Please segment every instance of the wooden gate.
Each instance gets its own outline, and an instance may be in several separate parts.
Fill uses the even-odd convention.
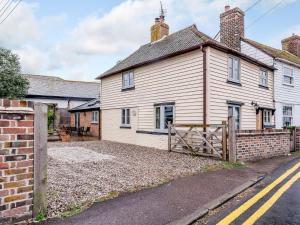
[[[204,126],[200,124],[168,124],[168,150],[175,152],[191,154],[195,155],[215,157],[225,160],[227,159],[227,125],[225,121],[221,124],[215,125],[208,125]]]

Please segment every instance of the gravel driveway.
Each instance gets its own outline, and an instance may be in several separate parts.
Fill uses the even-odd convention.
[[[92,142],[54,143],[48,143],[48,216],[52,217],[60,215],[60,213],[89,204],[104,197],[112,195],[112,193],[138,190],[145,187],[151,187],[176,178],[176,177],[189,175],[200,171],[206,166],[219,163],[218,161],[206,158],[196,157],[149,148],[139,146],[123,144],[105,141],[94,141]]]

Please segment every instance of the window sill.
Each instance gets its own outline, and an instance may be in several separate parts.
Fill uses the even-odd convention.
[[[131,129],[131,126],[122,125],[121,124],[120,129]]]
[[[293,87],[295,86],[292,84],[283,83],[284,86]]]
[[[230,84],[238,86],[242,86],[243,85],[239,82],[228,80],[227,79],[227,83]]]
[[[165,132],[161,131],[149,131],[137,130],[136,133],[146,134],[157,135],[168,135],[168,131]],[[172,135],[174,135],[173,133]]]
[[[124,88],[121,89],[122,92],[133,90],[135,90],[135,86],[132,87]]]
[[[260,88],[264,89],[269,90],[269,87],[268,86],[260,85],[259,84],[259,88]]]
[[[91,124],[96,125],[98,125],[98,122],[91,122]]]
[[[270,128],[268,129],[272,128],[275,128],[275,125],[264,125],[264,128],[266,129]]]

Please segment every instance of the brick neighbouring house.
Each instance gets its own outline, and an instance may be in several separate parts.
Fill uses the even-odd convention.
[[[81,105],[87,102],[98,98],[100,91],[98,82],[74,81],[69,80],[65,80],[59,77],[53,76],[31,75],[24,75],[24,77],[28,79],[30,83],[30,87],[26,96],[25,100],[37,102],[41,102],[49,106],[53,106],[55,110],[55,120],[53,126],[54,130],[55,129],[63,125],[68,127],[70,124],[70,113],[67,111],[70,109]]]
[[[71,127],[76,127],[77,129],[80,127],[84,127],[85,129],[90,126],[90,135],[94,137],[99,137],[100,139],[100,101],[99,99],[95,99],[76,107],[69,110],[70,114],[71,112],[71,117],[70,121]]]

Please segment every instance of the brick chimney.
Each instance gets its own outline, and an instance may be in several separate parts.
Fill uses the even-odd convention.
[[[223,12],[220,16],[220,39],[221,43],[224,43],[227,47],[232,48],[239,51],[241,50],[241,43],[240,38],[245,36],[244,35],[244,18],[245,14],[244,13],[241,9],[237,7],[232,9],[231,10],[229,5],[225,6],[225,12]]]
[[[159,17],[157,18],[155,18],[155,23],[151,28],[151,42],[157,41],[161,39],[165,36],[169,35],[169,27],[165,22],[165,14],[161,4],[161,12]]]
[[[282,49],[291,53],[292,54],[296,55],[296,56],[300,57],[300,36],[298,35],[293,34],[292,36],[282,40],[281,42],[282,44]]]

